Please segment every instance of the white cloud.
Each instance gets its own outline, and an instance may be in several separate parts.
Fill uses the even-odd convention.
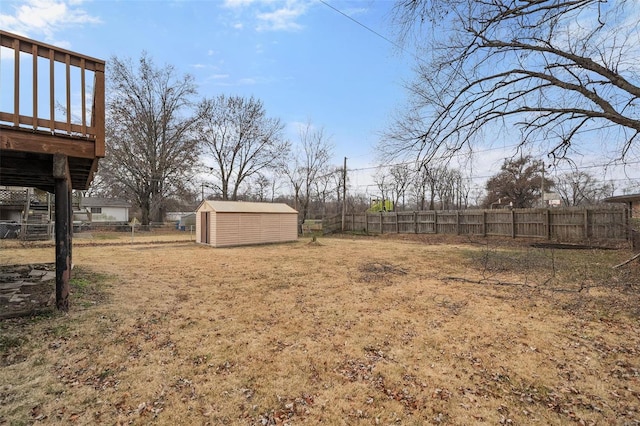
[[[91,15],[79,7],[83,1],[80,0],[28,0],[23,4],[14,8],[8,14],[6,10],[0,14],[0,27],[7,31],[25,35],[31,37],[45,36],[47,42],[60,46],[69,47],[69,43],[65,41],[55,41],[55,32],[66,27],[91,24],[92,25],[102,23],[99,18]]]
[[[249,12],[250,18],[244,17],[250,21],[249,26],[253,26],[258,31],[299,31],[304,27],[296,21],[304,15],[309,7],[314,2],[311,0],[224,0],[223,7],[234,10],[235,17],[233,19],[235,22],[232,27],[239,30],[244,28],[249,23],[236,21],[239,17]]]
[[[242,7],[249,6],[253,3],[257,2],[257,0],[225,0],[224,3],[224,7],[231,8],[238,8]]]
[[[297,31],[303,28],[302,26],[296,22],[296,19],[304,13],[307,8],[301,4],[294,4],[293,6],[283,8],[270,12],[265,12],[257,14],[256,18],[260,21],[256,29],[259,31]]]

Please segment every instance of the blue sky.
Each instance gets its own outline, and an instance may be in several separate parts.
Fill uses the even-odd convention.
[[[145,51],[159,64],[173,64],[179,72],[193,74],[201,97],[211,97],[218,94],[254,96],[262,100],[269,115],[280,118],[286,125],[286,136],[295,142],[300,124],[310,121],[330,135],[334,146],[334,165],[341,165],[344,156],[348,157],[348,168],[353,170],[350,175],[351,188],[361,193],[371,188],[376,161],[374,147],[395,113],[405,104],[406,94],[402,84],[412,78],[413,57],[317,0],[174,0],[170,1],[132,0],[33,0],[21,1],[3,0],[0,4],[0,28],[88,55],[107,60],[113,56],[136,59]],[[390,0],[324,0],[330,5],[389,39],[395,40],[390,15],[394,3]],[[482,188],[482,180],[498,170],[504,158],[514,154],[514,150],[495,147],[481,151],[474,162],[472,171],[477,187]],[[598,178],[618,179],[616,186],[624,187],[626,178],[640,178],[639,166],[636,170],[609,168],[605,174],[598,170]],[[577,160],[584,165],[598,163],[602,156],[595,152]]]
[[[402,83],[411,76],[411,58],[390,43],[363,28],[321,2],[310,0],[267,1],[259,0],[192,0],[158,1],[126,0],[63,1],[57,0],[5,1],[0,4],[0,28],[105,60],[113,56],[138,58],[144,50],[159,64],[173,64],[180,72],[192,74],[196,78],[200,97],[221,94],[255,96],[264,102],[268,114],[279,118],[286,124],[287,136],[292,139],[297,138],[298,124],[310,121],[316,126],[323,126],[333,140],[336,166],[347,156],[352,167],[372,165],[374,161],[373,148],[393,111],[402,105],[405,94]],[[393,2],[376,0],[328,0],[329,4],[391,39],[390,11]]]

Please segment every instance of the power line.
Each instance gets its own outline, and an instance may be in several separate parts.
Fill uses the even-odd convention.
[[[380,38],[389,43],[403,52],[407,54],[411,55],[415,57],[412,53],[405,50],[402,46],[380,33],[375,30],[352,17],[343,12],[335,7],[331,5],[325,0],[318,0],[323,4],[334,11],[341,15],[375,35]]]
[[[576,170],[583,170],[600,168],[623,167],[640,164],[640,160],[635,161],[630,161],[622,163],[608,163],[585,165],[568,168],[555,168],[555,172],[568,172]],[[364,171],[382,168],[389,168],[397,166],[416,164],[414,160],[406,162],[388,164],[384,164],[376,166],[371,166],[356,168],[351,168],[350,172]],[[493,177],[495,175],[471,175],[473,176],[464,177],[462,178],[469,181],[477,179],[485,179]],[[629,181],[640,180],[640,177],[637,178],[633,177],[628,178],[604,179],[607,181],[623,181],[627,180]],[[372,186],[370,185],[358,185],[361,186]]]

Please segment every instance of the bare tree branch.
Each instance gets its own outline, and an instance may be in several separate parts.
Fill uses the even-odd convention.
[[[190,75],[178,76],[173,66],[156,67],[151,58],[143,53],[136,67],[130,59],[113,58],[109,63],[109,96],[107,100],[107,123],[106,127],[107,147],[106,157],[101,163],[99,175],[106,192],[133,200],[141,210],[143,224],[148,224],[150,220],[163,221],[167,197],[184,191],[193,171],[193,165],[197,162],[199,151],[197,142],[192,133],[197,118],[191,110],[195,87],[193,79]]]
[[[203,100],[199,106],[199,114],[202,118],[197,133],[204,146],[205,153],[212,159],[213,165],[210,170],[220,188],[222,200],[236,200],[244,183],[253,176],[258,176],[262,171],[271,169],[279,165],[279,160],[288,150],[288,144],[282,140],[283,126],[279,119],[267,117],[262,101],[252,98],[220,95],[216,98]]]
[[[404,0],[396,2],[395,19],[401,39],[408,43],[410,34],[423,54],[416,67],[416,78],[408,87],[412,102],[385,134],[380,149],[385,156],[404,157],[412,154],[424,162],[436,157],[449,157],[484,137],[484,131],[495,132],[499,129],[518,128],[522,143],[544,140],[550,144],[549,153],[564,156],[582,143],[584,133],[610,128],[628,129],[623,140],[617,144],[618,156],[624,159],[640,131],[640,78],[637,60],[640,31],[637,21],[640,11],[636,3],[623,0],[611,4],[598,0],[534,0],[522,1],[498,0],[485,1],[467,0]]]

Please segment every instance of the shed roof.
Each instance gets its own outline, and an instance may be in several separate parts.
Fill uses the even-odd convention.
[[[231,201],[218,201],[204,200],[198,208],[198,211],[205,202],[213,211],[221,213],[292,213],[297,214],[297,211],[283,203],[269,203],[253,202]]]
[[[625,203],[637,201],[640,201],[640,193],[636,193],[638,194],[631,194],[616,196],[609,197],[604,199],[605,202],[612,203]]]
[[[125,200],[116,198],[89,197],[85,197],[80,200],[79,204],[81,208],[86,207],[123,207],[130,208],[132,204]]]

